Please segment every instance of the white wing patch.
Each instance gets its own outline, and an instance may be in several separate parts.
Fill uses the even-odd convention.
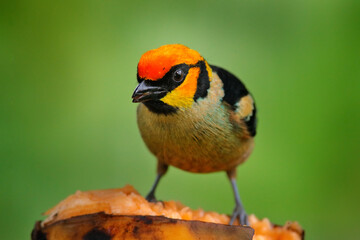
[[[236,112],[240,119],[244,119],[245,121],[249,121],[253,113],[254,109],[254,101],[250,94],[248,94],[240,99],[240,100],[236,105],[237,109]]]

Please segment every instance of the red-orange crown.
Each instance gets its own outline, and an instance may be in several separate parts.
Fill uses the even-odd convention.
[[[162,78],[173,66],[184,63],[189,65],[194,64],[203,59],[198,52],[180,44],[171,44],[162,46],[156,49],[151,50],[143,54],[138,64],[138,73],[139,77],[149,80],[157,80]]]

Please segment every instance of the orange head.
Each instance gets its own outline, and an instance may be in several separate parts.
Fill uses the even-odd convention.
[[[138,71],[137,76],[139,84],[133,95],[133,102],[143,102],[151,111],[159,113],[165,113],[175,112],[180,108],[189,108],[199,98],[205,97],[210,84],[211,76],[211,69],[206,61],[198,52],[180,44],[163,45],[156,49],[151,50],[142,55],[138,64]]]
[[[183,63],[189,65],[194,65],[200,61],[205,59],[201,56],[198,52],[180,44],[171,44],[162,46],[156,49],[151,50],[142,55],[138,64],[138,74],[140,78],[148,80],[158,80],[162,78],[173,66]]]

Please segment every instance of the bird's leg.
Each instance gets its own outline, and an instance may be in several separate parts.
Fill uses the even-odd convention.
[[[159,162],[158,161],[157,171],[157,175],[154,183],[149,193],[147,194],[146,199],[147,201],[152,202],[157,202],[157,200],[155,196],[155,192],[160,180],[162,177],[166,172],[168,168],[168,165],[163,164]]]
[[[146,198],[147,201],[152,202],[156,202],[157,200],[155,196],[155,191],[160,180],[163,175],[159,174],[157,174],[155,181],[150,191],[147,195]]]
[[[248,217],[245,211],[241,201],[236,182],[236,169],[232,169],[234,170],[227,171],[227,174],[232,186],[233,191],[235,199],[235,204],[236,204],[232,214],[231,219],[229,223],[232,226],[236,218],[237,219],[238,219],[240,224],[243,225],[249,225],[248,221]]]

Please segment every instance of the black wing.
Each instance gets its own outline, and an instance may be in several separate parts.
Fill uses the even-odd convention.
[[[224,69],[216,66],[211,65],[212,70],[217,73],[217,74],[223,83],[224,93],[223,101],[229,104],[235,112],[238,112],[242,119],[244,121],[251,136],[255,136],[256,134],[257,119],[256,114],[256,107],[253,98],[242,82],[236,76]],[[250,112],[246,107],[241,110],[241,106],[247,106],[246,105],[251,106]]]

